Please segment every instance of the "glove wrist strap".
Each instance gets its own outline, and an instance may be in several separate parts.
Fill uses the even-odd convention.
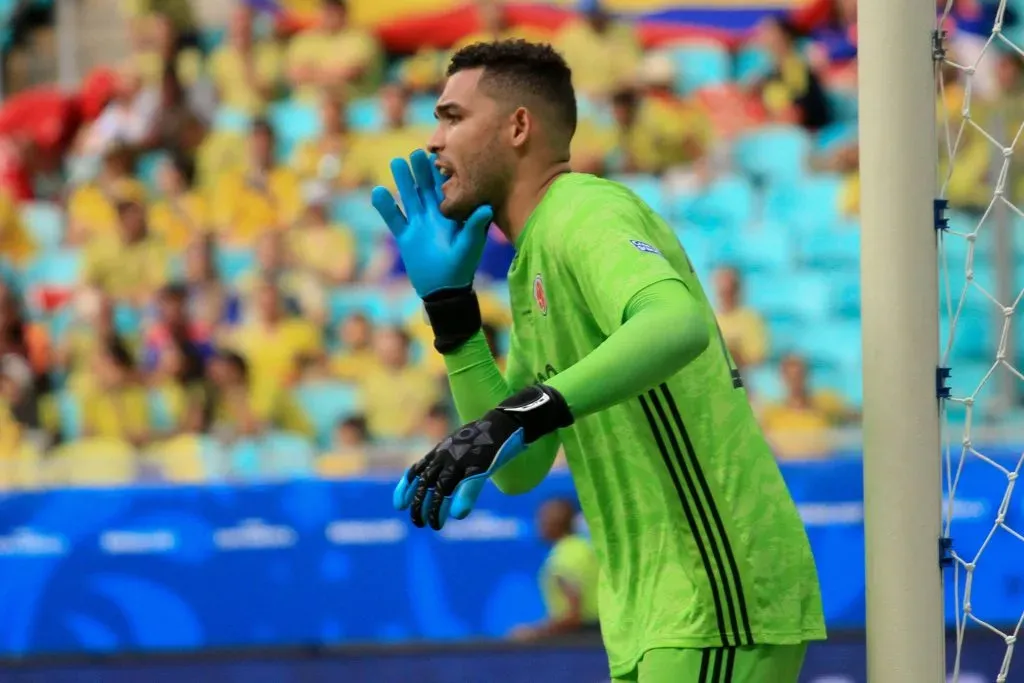
[[[556,430],[570,426],[574,423],[574,418],[564,397],[555,389],[547,385],[537,384],[525,388],[499,404],[498,410],[519,422],[523,429],[525,443],[530,443]]]
[[[426,312],[435,337],[434,343],[435,349],[443,355],[455,352],[482,328],[482,320],[477,297],[471,286],[461,288],[445,290],[427,295],[423,300]]]

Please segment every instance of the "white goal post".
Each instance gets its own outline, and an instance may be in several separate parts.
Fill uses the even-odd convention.
[[[862,323],[864,402],[863,428],[868,675],[870,683],[938,683],[945,681],[944,608],[939,540],[942,534],[942,486],[940,422],[936,383],[939,358],[938,261],[932,206],[937,194],[936,94],[931,42],[936,18],[936,0],[860,0],[858,4],[858,66],[862,241]]]

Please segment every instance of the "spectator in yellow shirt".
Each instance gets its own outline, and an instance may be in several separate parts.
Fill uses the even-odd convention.
[[[770,120],[800,125],[812,130],[816,130],[829,123],[831,119],[825,90],[806,57],[801,52],[797,42],[800,37],[795,27],[785,19],[774,17],[764,21],[759,30],[758,39],[772,57],[773,70],[757,87]]]
[[[755,310],[743,304],[741,275],[734,267],[724,267],[716,270],[713,275],[716,314],[724,340],[737,365],[744,367],[758,366],[767,358],[769,342],[766,325],[761,315]]]
[[[292,384],[299,359],[307,356],[318,357],[322,350],[321,330],[304,318],[287,314],[279,290],[272,280],[262,280],[254,291],[255,316],[252,321],[238,329],[234,335],[234,350],[244,357],[249,369],[254,407],[258,415],[269,415],[279,399],[279,392]]]
[[[68,242],[74,245],[85,244],[91,236],[110,236],[116,232],[118,221],[116,205],[119,201],[145,201],[146,187],[132,177],[134,170],[133,154],[127,147],[115,146],[104,155],[99,173],[95,180],[78,186],[72,192],[68,201]]]
[[[195,167],[191,161],[182,155],[175,154],[161,164],[158,174],[159,197],[149,205],[148,222],[152,234],[160,237],[168,248],[174,251],[181,251],[197,237],[208,232],[208,205],[205,197],[194,189]]]
[[[273,230],[282,230],[290,226],[301,214],[303,207],[300,181],[292,170],[283,166],[274,166],[276,135],[267,120],[258,119],[252,123],[248,143],[249,157],[245,172],[229,172],[221,177],[214,192],[213,220],[225,243],[236,245],[248,245],[260,234]]]
[[[9,192],[0,190],[0,258],[6,259],[17,265],[23,264],[26,260],[35,254],[36,247],[21,218],[18,205]]]
[[[249,363],[241,356],[232,352],[223,352],[210,363],[210,374],[212,387],[211,430],[219,438],[227,440],[255,436],[270,430],[282,430],[312,436],[313,432],[308,419],[288,392],[282,386],[271,386],[259,395],[252,383]]]
[[[97,287],[115,300],[141,307],[150,301],[160,287],[166,283],[169,254],[161,240],[149,234],[147,226],[145,209],[139,202],[127,201],[118,204],[117,209],[120,230],[118,238],[97,240],[87,248],[84,269],[84,279],[87,284]]]
[[[208,69],[218,95],[221,105],[237,111],[255,115],[263,112],[268,101],[273,98],[281,82],[283,67],[283,56],[279,47],[271,41],[263,40],[253,41],[253,9],[243,4],[238,4],[232,12],[228,30],[228,39],[210,55]]]
[[[324,97],[321,103],[321,132],[317,137],[300,143],[293,154],[292,167],[302,181],[320,183],[331,189],[352,189],[343,184],[343,170],[347,160],[349,147],[349,138],[345,118],[345,110],[339,99]]]
[[[377,361],[373,348],[374,328],[368,317],[361,313],[353,313],[339,323],[337,334],[340,342],[340,350],[331,357],[329,365],[331,375],[340,380],[350,382],[358,382],[371,372]]]
[[[396,157],[407,156],[411,150],[424,147],[432,132],[429,126],[411,125],[408,120],[408,105],[411,94],[408,88],[398,83],[391,83],[380,89],[379,98],[381,103],[384,127],[381,131],[362,135],[354,139],[342,173],[342,182],[348,187],[359,185],[381,185],[392,188],[394,183],[390,170],[390,161]]]
[[[327,309],[326,290],[315,272],[299,267],[288,247],[284,233],[272,232],[263,235],[258,242],[256,253],[257,262],[255,270],[242,276],[237,283],[237,288],[243,307],[243,321],[249,321],[258,317],[256,294],[264,282],[273,281],[284,299],[286,309],[320,325],[325,321]]]
[[[345,97],[370,93],[379,78],[382,57],[379,43],[370,32],[348,24],[348,8],[345,0],[322,0],[319,27],[301,33],[292,39],[287,53],[287,75],[299,99],[314,101],[323,93]]]
[[[314,277],[324,286],[336,286],[351,283],[356,279],[357,258],[355,240],[348,226],[329,222],[329,193],[322,188],[312,186],[307,194],[307,206],[304,218],[287,234],[288,250],[298,268]]]
[[[641,46],[633,24],[614,20],[600,5],[599,0],[585,0],[581,3],[580,15],[566,22],[555,34],[553,44],[565,58],[573,72],[573,83],[579,95],[601,101],[616,88],[632,79],[641,56]]]
[[[363,403],[371,434],[376,438],[401,439],[412,437],[420,427],[431,407],[441,398],[440,385],[436,377],[422,368],[410,364],[410,338],[402,329],[394,327],[378,329],[374,338],[374,349],[377,361],[373,369],[362,378],[361,387]]]
[[[15,457],[19,454],[25,430],[17,418],[16,409],[31,392],[33,380],[31,369],[25,359],[13,353],[0,354],[0,482],[3,482],[4,461]]]
[[[856,420],[856,413],[849,408],[837,393],[830,391],[813,391],[809,385],[807,365],[803,358],[790,353],[780,362],[780,371],[785,389],[783,400],[766,405],[761,414],[761,423],[779,458],[826,458],[833,446],[831,430]]]
[[[131,350],[133,346],[130,340],[123,339],[116,331],[114,323],[114,305],[112,299],[104,294],[95,290],[86,290],[79,294],[74,304],[74,319],[69,327],[58,341],[55,354],[54,369],[66,373],[66,386],[73,391],[83,391],[94,387],[96,383],[93,360],[96,355],[104,346],[115,342]]]
[[[365,418],[361,416],[351,416],[340,421],[334,431],[333,445],[329,453],[325,453],[317,459],[316,468],[318,474],[322,477],[333,479],[355,476],[362,474],[366,471],[369,460],[368,456],[370,447],[368,430]]]
[[[138,447],[144,445],[150,436],[150,425],[147,393],[136,371],[135,362],[127,348],[116,339],[103,344],[94,358],[94,372],[99,384],[81,396],[83,436],[105,438],[126,441]]]

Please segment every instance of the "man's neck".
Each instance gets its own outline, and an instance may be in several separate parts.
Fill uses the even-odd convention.
[[[550,187],[557,178],[571,170],[568,162],[561,162],[549,167],[539,174],[526,173],[524,180],[518,182],[514,185],[504,208],[495,216],[495,221],[507,239],[514,245],[524,230],[531,215],[539,204]]]

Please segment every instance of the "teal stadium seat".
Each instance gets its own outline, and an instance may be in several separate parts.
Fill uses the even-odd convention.
[[[693,229],[685,225],[677,225],[674,229],[676,235],[683,247],[694,269],[702,279],[710,274],[716,263],[715,258],[717,247],[715,243],[718,238],[708,233]]]
[[[63,243],[65,228],[64,216],[60,207],[54,203],[41,201],[35,201],[22,204],[21,215],[24,223],[34,243],[43,250],[52,250],[58,248]]]
[[[250,249],[232,248],[218,248],[215,257],[216,269],[221,279],[227,283],[234,283],[243,275],[255,267],[256,260],[254,252]]]
[[[150,390],[147,395],[147,402],[149,413],[149,420],[151,428],[155,431],[160,432],[169,432],[177,427],[164,393],[158,390]]]
[[[800,261],[804,265],[816,268],[839,269],[851,270],[859,268],[860,256],[860,231],[852,226],[844,229],[812,232],[799,237],[799,251]]]
[[[436,124],[436,120],[434,116],[434,109],[436,104],[437,98],[431,95],[416,95],[410,99],[407,112],[407,116],[411,125],[428,126],[432,126]]]
[[[756,209],[756,195],[753,188],[747,179],[739,175],[727,174],[713,180],[706,188],[694,193],[680,193],[672,197],[670,215],[685,226],[691,226],[713,230],[737,230],[746,226],[754,217]]]
[[[856,270],[830,270],[824,271],[828,277],[832,294],[832,310],[837,315],[854,319],[859,319],[861,307],[860,303],[861,293],[860,273]]]
[[[774,363],[765,363],[753,368],[749,368],[743,371],[744,384],[748,387],[748,391],[762,401],[773,401],[782,399],[785,394],[785,389],[780,374],[778,365]]]
[[[34,287],[48,286],[53,287],[73,287],[78,283],[81,267],[81,254],[75,249],[58,249],[43,253],[26,267],[23,274],[22,283],[26,291]]]
[[[753,45],[749,45],[742,48],[737,52],[734,62],[734,79],[741,83],[749,83],[767,75],[773,69],[773,62],[769,53],[763,49]]]
[[[1002,329],[1003,319],[995,307],[980,293],[970,293],[964,308],[956,319],[956,323],[950,357],[953,364],[960,362],[994,360]],[[940,339],[942,343],[940,350],[944,353],[949,339],[952,318],[943,308],[940,313]],[[953,307],[955,312],[957,304],[956,295],[954,295]]]
[[[819,130],[815,137],[815,145],[817,153],[826,154],[851,144],[856,144],[859,134],[857,120],[851,121],[838,121],[828,125]]]
[[[227,107],[221,106],[216,111],[214,115],[213,126],[215,130],[228,133],[244,134],[249,131],[252,119],[248,113]]]
[[[765,220],[779,223],[795,231],[804,232],[836,228],[841,222],[839,201],[843,182],[841,176],[820,174],[806,177],[793,184],[772,185],[767,188],[764,198],[763,213]]]
[[[330,296],[330,319],[332,324],[336,324],[345,318],[356,313],[362,313],[375,322],[392,322],[393,315],[384,295],[378,290],[371,288],[340,288],[333,291]]]
[[[61,436],[66,442],[81,438],[83,431],[81,407],[77,398],[71,391],[63,390],[58,393],[57,398],[58,417],[60,425]]]
[[[225,458],[228,465],[225,474],[227,478],[237,481],[257,481],[263,479],[263,456],[260,442],[252,439],[243,439],[225,447]]]
[[[811,382],[816,391],[827,390],[839,393],[845,399],[857,407],[863,404],[863,373],[860,367],[832,367],[830,368],[822,368],[814,372]]]
[[[355,132],[375,132],[380,130],[382,121],[380,115],[380,105],[378,98],[367,97],[353,100],[347,104],[347,121],[349,129]]]
[[[168,157],[167,153],[161,151],[146,153],[140,156],[136,164],[136,176],[143,181],[146,186],[151,192],[155,192],[158,186],[158,175],[159,169],[162,164]]]
[[[770,318],[766,320],[770,339],[770,352],[772,358],[778,359],[790,352],[795,352],[799,345],[799,340],[805,335],[810,333],[810,327],[806,321],[793,318]]]
[[[746,274],[744,282],[744,295],[746,303],[768,319],[783,319],[806,320],[809,324],[826,319],[831,309],[831,291],[829,277],[822,272],[784,272],[754,273]]]
[[[857,93],[853,90],[829,90],[826,94],[830,111],[834,119],[839,121],[856,122],[859,109]]]
[[[297,144],[318,135],[321,129],[321,125],[319,113],[315,107],[296,101],[284,101],[271,104],[268,110],[268,118],[275,131],[277,142],[277,156],[279,161],[285,161],[291,157],[292,151]]]
[[[312,476],[316,454],[313,444],[302,435],[280,431],[274,431],[266,435],[262,440],[260,471],[263,478],[280,479],[292,479]]]
[[[612,180],[622,183],[652,208],[655,212],[663,215],[665,211],[664,195],[661,181],[654,176],[645,174],[618,174],[611,177]]]
[[[757,271],[780,272],[793,267],[792,248],[790,236],[783,226],[766,223],[740,234],[730,235],[730,239],[721,244],[716,255],[716,262],[732,265],[743,271]]]
[[[734,146],[735,162],[739,169],[760,183],[769,184],[793,183],[803,177],[806,172],[811,147],[809,134],[799,127],[778,125],[764,127],[745,134],[738,139]]]
[[[731,66],[730,56],[726,48],[721,44],[705,41],[671,46],[667,52],[675,68],[675,91],[684,95],[688,95],[703,88],[723,85],[729,81]]]
[[[861,362],[861,321],[835,319],[806,326],[805,333],[795,340],[796,344],[795,350],[806,358],[812,364],[819,367],[840,368],[851,370],[858,368]]]
[[[368,192],[354,191],[340,194],[332,201],[331,212],[333,220],[341,222],[353,229],[358,235],[362,234],[381,235],[385,234],[387,229],[380,216],[371,204]]]
[[[143,320],[143,315],[141,310],[125,304],[117,304],[114,309],[113,316],[113,321],[115,330],[118,334],[128,338],[135,338],[141,333]]]
[[[338,422],[356,413],[359,408],[359,396],[357,390],[349,384],[332,381],[305,382],[295,389],[295,399],[311,421],[316,432],[318,446],[325,449],[330,446],[333,432]]]
[[[986,422],[995,416],[995,408],[998,404],[1000,375],[1006,372],[1005,368],[996,368],[992,375],[982,384],[993,364],[994,354],[992,358],[986,361],[952,363],[948,385],[953,398],[965,398],[974,396],[974,421]],[[950,418],[956,421],[962,420],[966,414],[966,407],[961,403],[950,401],[945,403]],[[1019,381],[1014,377],[1014,382]]]

